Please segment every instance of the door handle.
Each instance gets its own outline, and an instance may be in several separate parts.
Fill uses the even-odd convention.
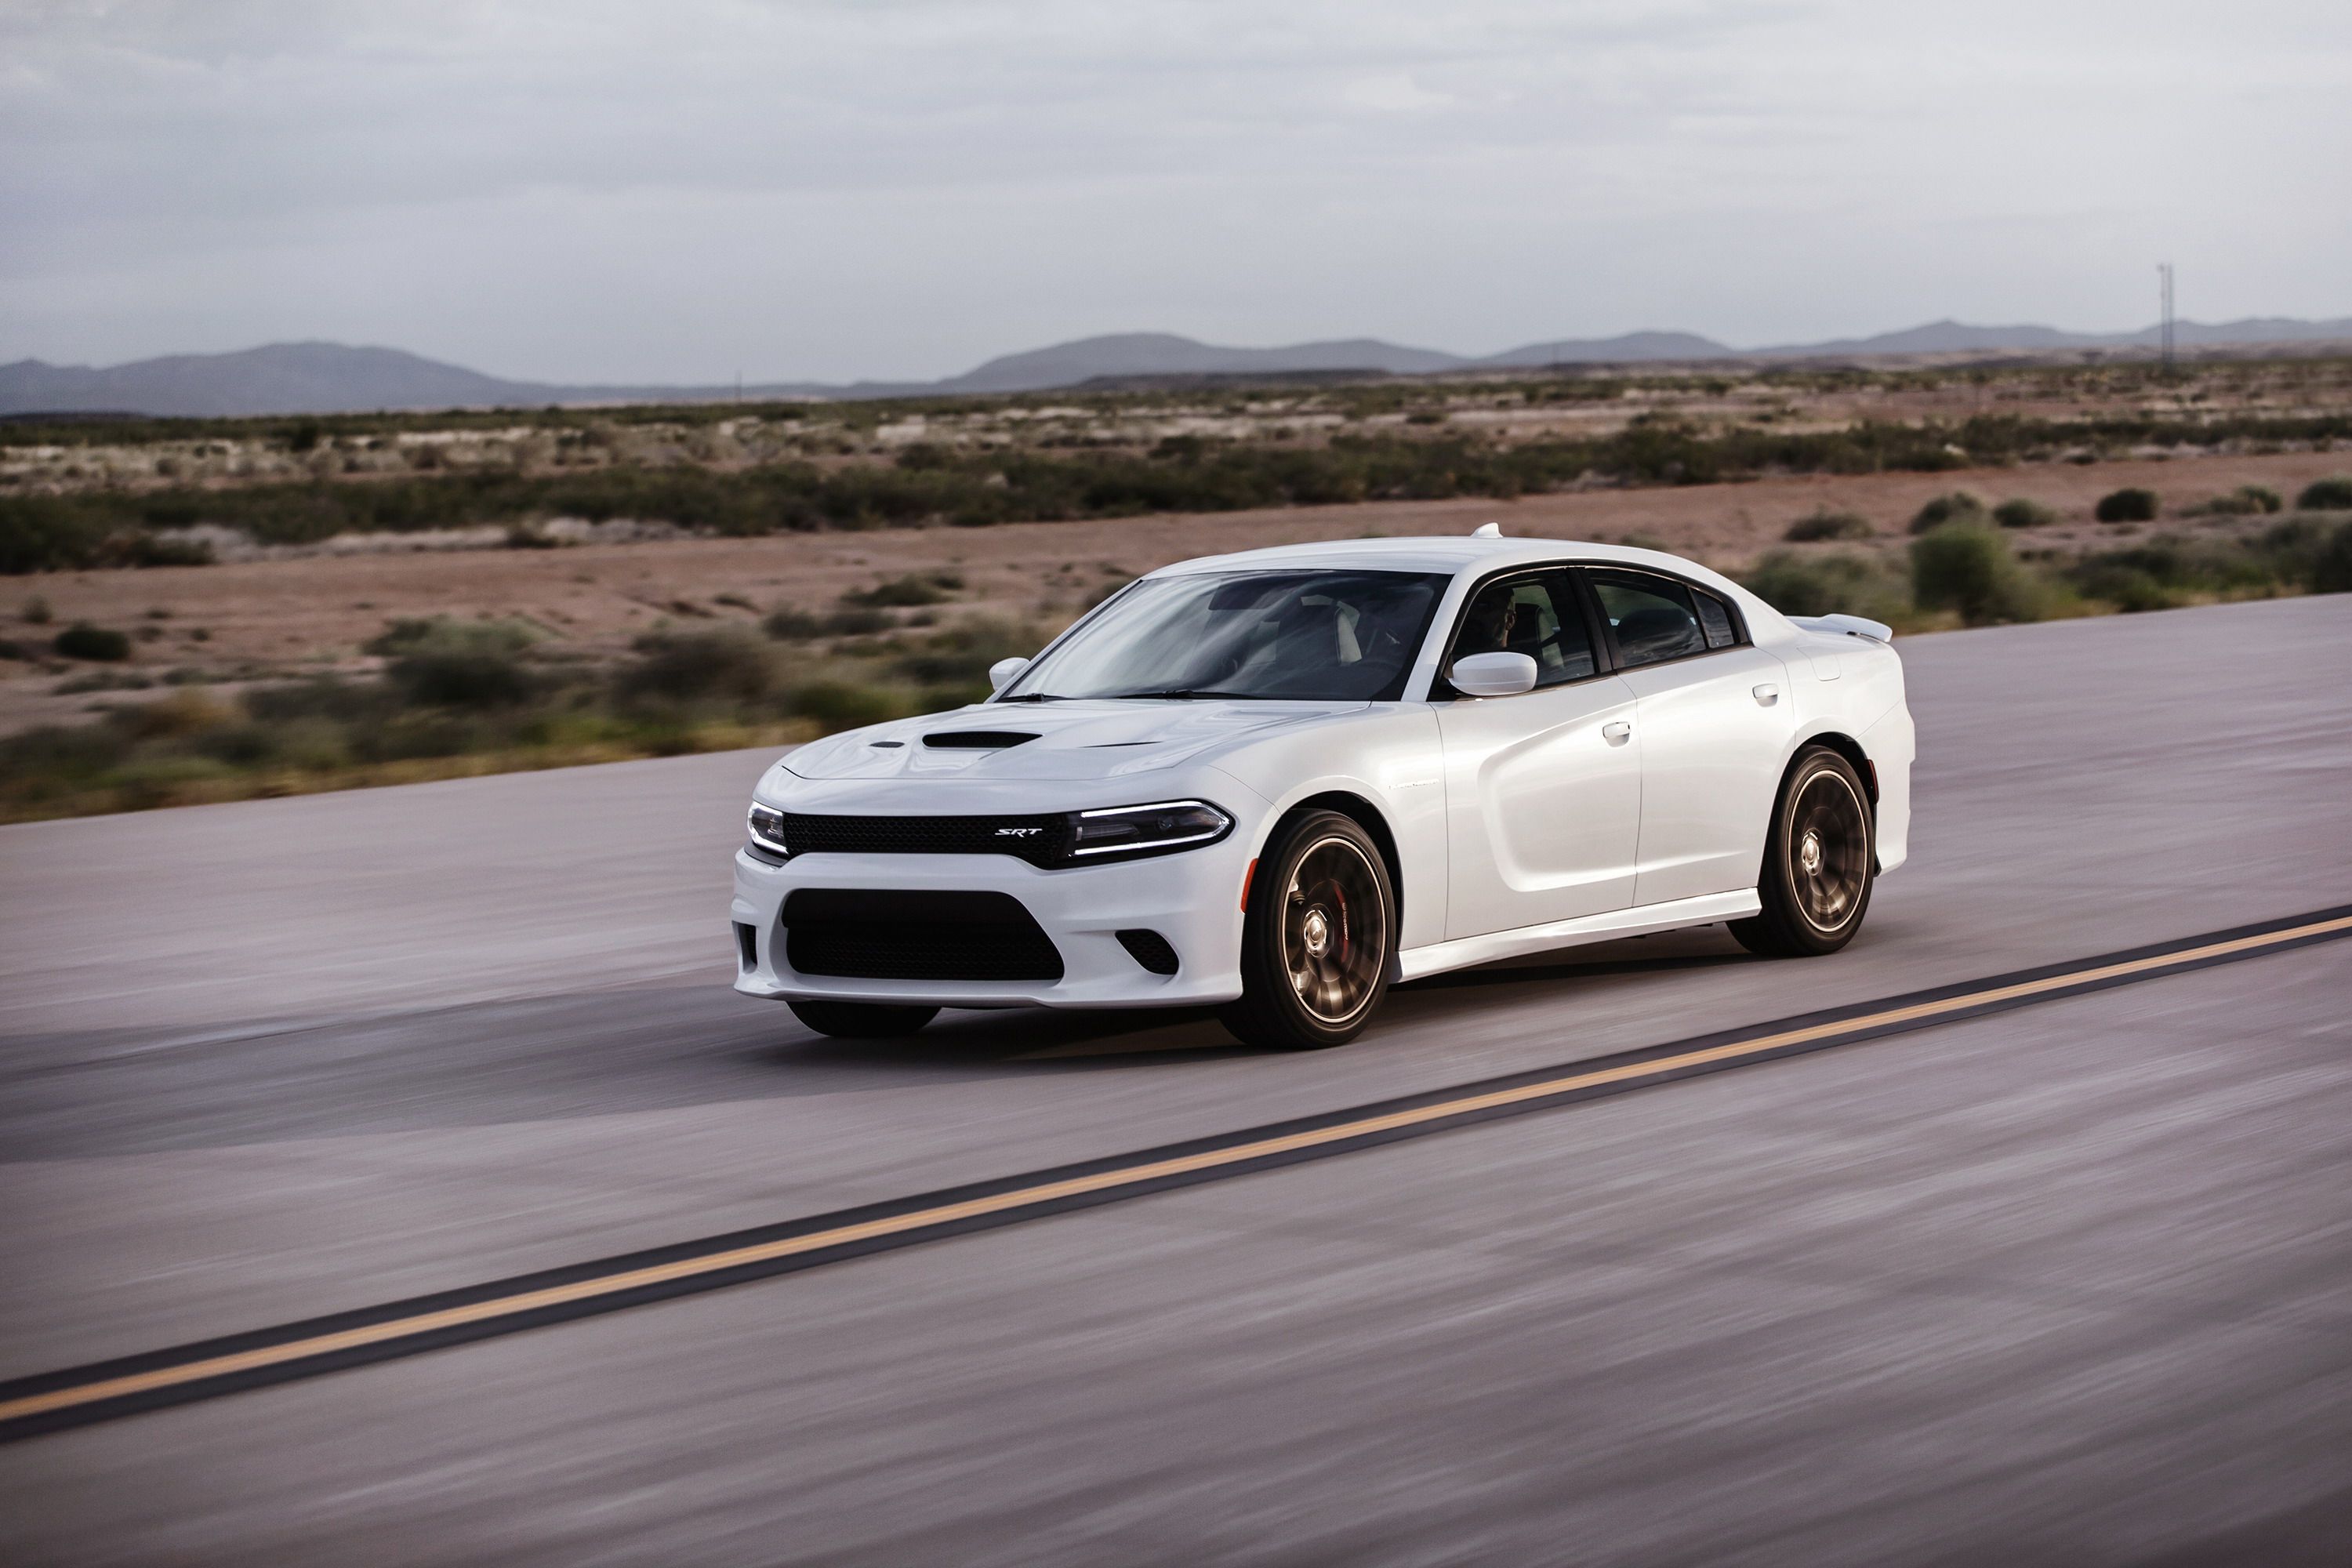
[[[1777,702],[1780,693],[1779,685],[1772,683],[1762,683],[1752,688],[1752,695],[1759,705],[1770,706]]]
[[[1613,721],[1603,726],[1601,731],[1603,738],[1612,743],[1622,742],[1631,736],[1632,729],[1630,723],[1622,721]]]

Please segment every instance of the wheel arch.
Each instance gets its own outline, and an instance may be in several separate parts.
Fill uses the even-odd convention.
[[[1790,751],[1775,793],[1775,813],[1779,808],[1778,804],[1800,759],[1808,749],[1817,747],[1833,752],[1850,763],[1862,782],[1869,805],[1873,872],[1883,871],[1877,852],[1881,788],[1876,766],[1858,740],[1840,730],[1824,729],[1799,737]]]
[[[1396,837],[1380,807],[1367,796],[1344,789],[1330,789],[1301,798],[1279,811],[1269,829],[1269,839],[1274,826],[1308,811],[1328,810],[1349,818],[1366,832],[1381,854],[1390,876],[1395,929],[1401,931],[1405,892],[1402,866]]]
[[[1875,765],[1858,740],[1840,730],[1823,729],[1798,737],[1785,760],[1780,783],[1784,786],[1800,756],[1810,747],[1820,747],[1838,753],[1853,765],[1862,781],[1874,816],[1880,799],[1881,788]]]

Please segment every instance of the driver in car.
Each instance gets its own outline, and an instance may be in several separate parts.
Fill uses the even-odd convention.
[[[1519,610],[1512,585],[1498,584],[1478,595],[1469,608],[1454,649],[1454,659],[1483,653],[1512,651],[1510,639]]]

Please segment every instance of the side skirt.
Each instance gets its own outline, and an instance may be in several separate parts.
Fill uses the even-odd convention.
[[[1400,952],[1394,980],[1404,981],[1523,955],[1619,938],[1741,919],[1759,913],[1761,905],[1755,889],[1749,889],[1611,911],[1591,916],[1430,944]]]

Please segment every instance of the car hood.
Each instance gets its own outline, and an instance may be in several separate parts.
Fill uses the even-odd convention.
[[[1030,704],[986,704],[856,730],[810,743],[790,753],[781,765],[796,776],[813,780],[968,777],[978,781],[1106,779],[1147,773],[1197,760],[1213,749],[1243,737],[1360,710],[1367,704],[1201,700],[1086,700]]]

